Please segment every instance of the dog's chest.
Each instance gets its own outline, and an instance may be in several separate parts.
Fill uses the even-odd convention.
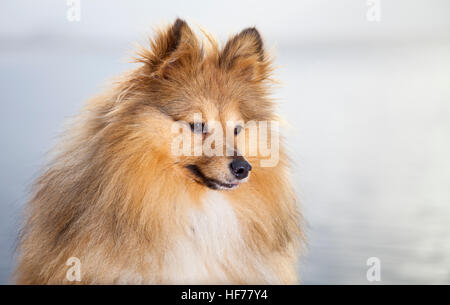
[[[200,247],[211,251],[215,250],[221,252],[231,241],[238,242],[241,238],[239,223],[235,213],[231,204],[220,192],[215,191],[211,191],[203,198],[202,203],[199,207],[192,208],[188,216],[188,221],[190,228],[189,235],[196,244]]]
[[[204,198],[200,206],[190,209],[186,217],[186,222],[183,229],[184,233],[180,237],[176,239],[168,257],[170,261],[166,261],[168,281],[181,283],[189,283],[228,282],[228,276],[224,266],[230,266],[230,264],[238,264],[243,260],[245,248],[241,233],[241,228],[237,217],[230,202],[219,192],[215,191],[211,191]]]

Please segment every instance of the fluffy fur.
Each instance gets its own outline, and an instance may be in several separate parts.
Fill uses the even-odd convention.
[[[223,180],[230,157],[176,157],[171,154],[170,145],[173,138],[170,126],[176,120],[190,120],[193,112],[201,112],[205,118],[222,121],[234,119],[251,120],[276,120],[269,95],[271,66],[263,47],[262,39],[256,29],[249,28],[231,38],[222,49],[207,33],[207,44],[202,44],[184,21],[177,19],[174,24],[158,32],[150,47],[139,51],[139,67],[123,76],[109,91],[90,100],[76,119],[69,127],[47,168],[35,183],[32,196],[26,210],[26,218],[19,244],[19,260],[15,276],[18,284],[66,284],[67,258],[76,257],[81,260],[82,284],[138,283],[277,284],[297,283],[296,262],[302,238],[296,199],[287,176],[288,160],[281,147],[279,163],[274,167],[259,167],[260,157],[246,157],[253,167],[248,181],[231,190],[214,190],[205,185],[188,167],[194,165],[206,176]]]

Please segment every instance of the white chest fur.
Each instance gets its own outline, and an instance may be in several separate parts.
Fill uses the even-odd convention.
[[[204,199],[200,207],[192,209],[188,217],[190,226],[190,230],[189,234],[193,241],[199,247],[209,253],[213,253],[220,257],[224,254],[225,250],[229,248],[230,244],[242,242],[241,237],[239,223],[232,206],[220,192],[216,191],[210,191]]]
[[[176,283],[216,283],[227,282],[229,279],[224,267],[232,263],[237,263],[240,258],[238,256],[244,245],[241,235],[239,222],[231,205],[221,193],[217,191],[210,191],[203,199],[202,204],[189,210],[186,216],[186,222],[184,225],[184,234],[176,239],[172,248],[167,255],[165,260],[166,264],[164,273],[165,281]]]
[[[220,191],[210,191],[203,199],[201,204],[191,206],[183,211],[183,220],[179,222],[181,232],[173,236],[168,236],[168,242],[164,251],[163,257],[155,257],[149,253],[148,262],[150,267],[149,273],[141,274],[142,268],[123,271],[117,282],[122,283],[146,283],[183,284],[234,284],[238,283],[257,284],[269,283],[274,284],[280,284],[280,279],[276,270],[278,265],[283,266],[282,260],[276,259],[275,264],[266,256],[262,255],[247,244],[243,237],[245,228],[239,220],[231,204]]]
[[[183,225],[183,233],[175,239],[165,256],[161,279],[164,283],[185,284],[216,284],[245,283],[279,283],[279,280],[270,264],[260,255],[252,250],[244,241],[242,231],[244,227],[240,223],[230,202],[218,191],[210,191],[203,199],[201,204],[189,210],[186,216],[186,221]]]

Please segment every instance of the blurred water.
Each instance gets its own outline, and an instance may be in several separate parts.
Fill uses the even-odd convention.
[[[278,53],[278,77],[284,84],[274,95],[280,100],[280,111],[291,125],[285,130],[288,135],[287,144],[296,163],[294,170],[295,185],[300,195],[307,222],[309,250],[302,260],[301,273],[305,283],[366,283],[366,259],[373,256],[380,258],[382,266],[382,283],[450,283],[450,189],[450,145],[448,139],[450,128],[450,44],[421,46],[398,46],[356,45],[350,48],[320,45],[300,47]],[[130,67],[124,61],[120,51],[59,49],[51,52],[37,48],[15,53],[4,51],[0,55],[0,81],[3,98],[0,127],[3,141],[0,178],[1,211],[0,234],[0,281],[6,282],[12,269],[12,252],[20,210],[26,199],[27,187],[35,176],[65,119],[76,113],[85,99],[100,90],[105,80]]]
[[[366,283],[366,259],[374,256],[381,260],[383,283],[450,283],[450,156],[450,44],[436,45],[401,45],[369,44],[343,48],[324,46],[302,48],[279,56],[282,67],[280,78],[286,83],[281,95],[283,112],[292,124],[289,143],[298,166],[295,174],[309,226],[310,250],[302,267],[305,283]]]
[[[370,23],[365,19],[367,7],[365,1],[348,0],[258,1],[228,1],[225,7],[221,2],[173,1],[155,3],[144,1],[113,2],[104,0],[82,1],[82,22],[67,23],[65,2],[50,0],[15,0],[0,3],[0,87],[2,95],[0,115],[0,134],[2,141],[0,159],[0,283],[7,283],[14,265],[13,253],[20,212],[26,200],[29,185],[37,175],[66,118],[75,114],[87,98],[101,90],[106,80],[132,67],[124,59],[129,56],[132,41],[142,41],[150,26],[181,16],[197,22],[225,39],[228,33],[256,24],[264,35],[268,47],[277,46],[276,77],[284,84],[274,93],[280,104],[280,111],[290,125],[285,128],[288,147],[296,164],[293,168],[294,181],[305,214],[309,246],[299,270],[305,283],[347,284],[351,283],[366,284],[366,262],[369,257],[378,257],[381,262],[381,283],[450,283],[450,3],[444,0],[384,0],[382,22]]]
[[[65,120],[77,113],[86,99],[100,90],[107,79],[123,70],[121,60],[113,55],[104,55],[108,50],[96,51],[92,53],[74,52],[69,48],[54,50],[44,50],[37,48],[29,48],[22,51],[0,51],[0,89],[2,93],[0,132],[3,143],[0,155],[0,220],[0,283],[7,282],[13,266],[12,256],[19,225],[21,209],[26,200],[30,184],[38,175],[40,168],[46,160],[46,154],[55,142]]]

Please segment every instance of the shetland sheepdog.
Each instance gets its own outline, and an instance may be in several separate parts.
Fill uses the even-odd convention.
[[[273,127],[278,120],[270,97],[272,85],[272,61],[265,50],[261,36],[256,28],[248,28],[232,37],[221,47],[210,34],[204,31],[201,38],[181,19],[157,31],[153,39],[137,52],[135,69],[119,77],[107,91],[89,100],[80,113],[68,126],[49,163],[35,183],[27,208],[18,246],[18,262],[14,280],[20,284],[290,284],[298,283],[297,262],[303,243],[300,214],[288,174],[289,162],[281,143],[277,145],[276,160],[270,164],[262,163],[273,157],[261,152],[260,143],[274,144],[274,137],[265,140],[262,124],[255,124],[257,132],[253,134],[247,126],[250,122],[266,122]],[[195,153],[198,144],[195,139],[204,144],[209,141],[216,154]],[[227,135],[226,140],[209,140],[219,132]],[[182,131],[183,139],[193,140],[193,146],[178,140]],[[184,153],[174,153],[174,149],[182,146]],[[273,129],[266,135],[277,133]]]

